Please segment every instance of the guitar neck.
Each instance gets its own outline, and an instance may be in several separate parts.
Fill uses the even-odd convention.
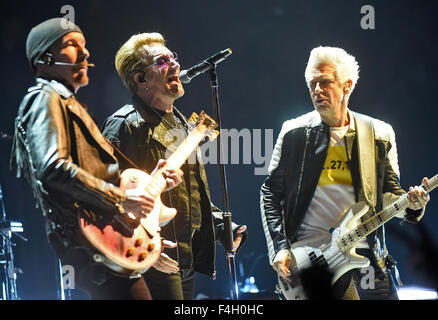
[[[406,194],[390,205],[355,228],[351,230],[345,234],[337,240],[339,248],[344,251],[356,244],[361,240],[384,224],[390,220],[400,212],[404,211],[408,207],[409,203],[408,199]],[[423,184],[421,185],[427,193],[429,193],[438,186],[438,174],[433,177],[429,179],[427,184]]]
[[[163,176],[163,171],[170,169],[180,168],[202,140],[205,136],[201,128],[205,126],[199,126],[192,130],[189,134],[184,140],[170,156],[167,160],[167,164],[162,168],[158,170],[153,174],[151,179],[147,186],[146,185],[145,191],[153,197],[158,197],[166,187],[166,182]]]
[[[179,145],[174,153],[170,155],[168,159],[167,158],[167,163],[166,168],[180,168],[189,157],[196,148],[199,143],[201,142],[205,135],[200,129],[197,128],[190,132],[190,133],[183,142]]]

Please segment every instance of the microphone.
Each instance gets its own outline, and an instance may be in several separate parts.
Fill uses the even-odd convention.
[[[71,63],[57,62],[53,62],[49,63],[37,61],[37,63],[47,64],[52,65],[71,66],[86,66],[90,68],[96,67],[94,66],[96,65],[91,63],[83,64],[75,64]]]
[[[85,64],[78,64],[63,62],[58,62],[53,60],[53,55],[50,53],[46,52],[47,57],[48,55],[47,61],[39,60],[34,63],[36,63],[50,65],[70,66],[86,66],[90,68],[95,67],[95,64],[89,63]]]
[[[51,62],[38,60],[36,63],[43,64],[52,65],[69,66],[86,66],[90,68],[96,67],[94,66],[96,65],[91,63],[83,64],[77,64],[61,62],[56,62],[52,60]]]
[[[229,48],[224,50],[220,51],[212,56],[187,70],[181,71],[179,76],[181,83],[189,83],[192,79],[198,75],[203,73],[211,69],[215,65],[226,59],[233,51]]]

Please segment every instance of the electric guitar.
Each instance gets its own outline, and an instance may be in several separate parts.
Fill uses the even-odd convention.
[[[96,262],[103,263],[112,270],[122,274],[135,276],[146,272],[158,259],[161,253],[161,246],[160,228],[168,223],[177,214],[176,209],[166,207],[161,201],[160,196],[167,184],[163,175],[164,170],[180,168],[202,140],[207,136],[213,141],[219,133],[216,129],[217,123],[205,113],[201,112],[199,118],[194,112],[188,122],[196,122],[196,126],[169,157],[166,165],[150,175],[140,170],[132,168],[122,171],[120,187],[125,190],[138,188],[144,190],[155,199],[154,209],[143,218],[137,218],[145,215],[128,212],[114,216],[115,223],[102,226],[93,219],[94,213],[82,209],[79,218],[80,228],[87,241],[95,250],[93,257]]]
[[[332,275],[332,285],[345,273],[355,268],[360,268],[367,267],[370,262],[368,258],[358,255],[355,251],[357,243],[382,225],[407,208],[409,202],[406,193],[396,201],[362,223],[360,223],[360,218],[370,210],[369,206],[364,202],[359,202],[352,206],[346,213],[342,220],[330,234],[300,241],[293,244],[291,248],[292,257],[290,265],[291,275],[289,279],[292,283],[288,283],[278,275],[278,286],[286,300],[302,300],[307,299],[300,281],[300,272],[303,270],[315,265],[326,266]],[[438,175],[434,175],[427,184],[422,184],[422,186],[428,194],[438,186]]]

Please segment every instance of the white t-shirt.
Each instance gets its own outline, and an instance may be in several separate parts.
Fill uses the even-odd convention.
[[[355,197],[350,168],[349,169],[344,137],[350,126],[343,127],[330,127],[331,135],[327,155],[319,180],[315,193],[301,225],[300,226],[297,233],[297,240],[303,240],[324,234],[328,234],[330,229],[338,224],[347,211],[355,202]],[[359,248],[369,248],[366,239],[362,239],[357,246]],[[351,127],[354,130],[352,123]]]

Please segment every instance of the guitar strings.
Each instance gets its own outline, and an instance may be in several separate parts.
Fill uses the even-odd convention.
[[[375,219],[379,214],[370,219],[370,220],[363,223],[354,229],[348,232],[337,240],[343,239],[347,241],[349,240],[345,238],[349,235],[353,238],[355,238],[356,230],[358,230],[359,238],[354,241],[349,245],[345,246],[344,250],[351,248],[361,239],[365,237],[376,229],[382,225],[378,223],[377,228],[374,225]],[[334,253],[330,253],[327,249],[331,248],[331,242],[320,247],[322,253],[315,258],[309,257],[309,259],[312,265],[322,265],[325,261],[330,272],[333,268],[330,267],[330,264],[340,256],[345,256],[343,251],[338,245],[338,249]],[[380,216],[385,222],[385,223],[395,216],[400,209],[404,210],[408,205],[408,201],[407,197],[403,197],[391,205],[384,209]],[[438,174],[429,180],[428,186],[424,186],[428,193],[437,187],[438,183]],[[361,235],[362,233],[359,229],[361,225],[365,225],[373,221],[373,230],[369,231],[365,235]],[[303,265],[297,265],[295,269],[303,269]],[[315,251],[311,251],[315,254]]]
[[[341,254],[343,255],[342,249],[338,248],[341,250],[335,252],[335,254],[331,256],[325,256],[324,253],[315,258],[310,258],[311,263],[313,264],[320,265],[324,263],[324,259],[330,268],[330,264],[329,262],[337,258]],[[393,204],[392,206],[385,208],[384,212],[381,215],[386,222],[388,217],[387,215],[389,212],[389,217],[393,217],[397,212]],[[355,238],[354,233],[356,229],[357,231],[360,226],[345,234],[338,239],[343,239],[347,241],[349,236],[353,239]],[[407,199],[403,197],[398,201],[400,207],[404,207],[407,203]],[[352,247],[357,241],[365,236],[362,236],[354,241],[348,241],[352,244],[345,246],[345,250]],[[327,244],[320,249],[324,252],[331,244]],[[372,230],[366,234],[368,234],[375,230]],[[372,220],[364,223],[368,223]],[[373,219],[373,221],[377,215]]]

